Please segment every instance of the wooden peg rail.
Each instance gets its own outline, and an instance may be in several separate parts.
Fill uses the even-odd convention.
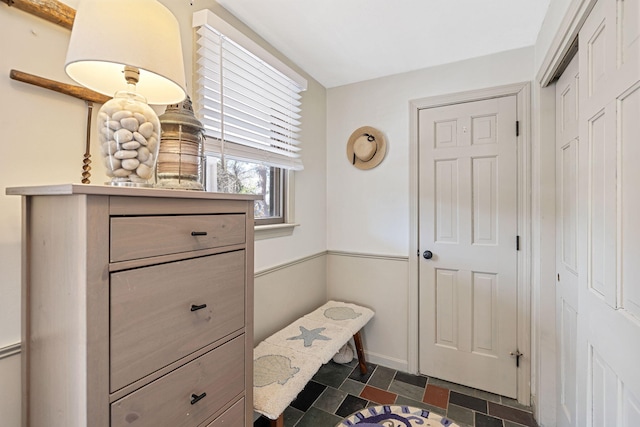
[[[10,77],[11,79],[34,85],[55,91],[87,101],[102,104],[112,98],[86,88],[79,86],[72,85],[45,78],[17,70],[10,70]]]
[[[73,22],[75,18],[76,10],[69,6],[56,0],[0,0],[10,6],[34,15],[61,26],[70,30],[72,29]]]

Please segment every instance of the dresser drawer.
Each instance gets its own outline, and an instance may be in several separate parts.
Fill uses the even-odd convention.
[[[244,404],[245,400],[243,398],[226,411],[220,416],[206,426],[207,427],[245,427],[245,408]]]
[[[111,404],[111,427],[161,426],[182,427],[199,425],[244,390],[244,336],[240,336],[146,386]],[[203,392],[207,394],[192,405],[195,396],[202,396]]]
[[[244,243],[245,237],[246,217],[242,214],[227,214],[223,215],[196,215],[162,216],[111,217],[111,230],[110,261],[114,262],[130,260],[162,255],[206,249]]]
[[[227,335],[244,327],[245,255],[243,250],[119,272],[110,274],[110,391],[115,391]]]

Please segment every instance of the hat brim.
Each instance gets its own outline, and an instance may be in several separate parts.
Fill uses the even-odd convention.
[[[384,158],[386,153],[386,141],[383,134],[378,130],[370,126],[364,126],[355,130],[351,135],[347,143],[347,158],[352,165],[361,170],[368,170],[373,168],[380,164]],[[374,138],[377,145],[376,151],[373,157],[367,161],[363,161],[356,156],[354,152],[354,145],[357,139],[365,135],[370,135]]]

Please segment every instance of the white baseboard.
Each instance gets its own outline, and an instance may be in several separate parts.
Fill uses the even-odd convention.
[[[408,370],[408,361],[388,357],[380,354],[367,352],[365,349],[365,355],[367,362],[393,369],[403,372],[410,373]]]

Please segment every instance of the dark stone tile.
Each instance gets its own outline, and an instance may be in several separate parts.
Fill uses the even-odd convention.
[[[343,418],[314,407],[312,407],[307,411],[296,425],[296,427],[332,427],[338,424]]]
[[[327,387],[325,390],[316,401],[313,406],[323,410],[329,413],[334,413],[347,395],[348,393],[344,391],[339,390],[332,387]]]
[[[353,395],[359,395],[365,386],[365,384],[350,379],[346,379],[340,387],[339,389]]]
[[[474,413],[471,409],[461,407],[456,405],[450,404],[447,411],[447,418],[453,421],[461,427],[472,426],[474,425]]]
[[[356,366],[358,366],[358,359],[356,355],[354,355],[354,358],[349,362],[345,364],[344,365],[352,368]]]
[[[496,394],[481,390],[473,389],[472,388],[473,391],[471,395],[487,401],[490,402],[500,403],[501,396],[500,396]]]
[[[362,375],[358,366],[355,367],[349,377],[350,379],[366,384],[369,380],[373,374],[377,366],[378,365],[367,363],[367,374]]]
[[[397,394],[414,400],[421,401],[423,400],[425,390],[424,388],[394,379],[388,389],[390,391]]]
[[[413,407],[427,410],[441,416],[446,416],[446,412],[444,409],[428,404],[424,402],[413,400],[399,395],[396,401],[396,405],[401,405]]]
[[[476,412],[475,417],[475,427],[504,427],[503,422],[501,419],[496,418],[483,414]]]
[[[437,378],[433,377],[428,377],[428,383],[452,390],[458,391],[470,395],[472,394],[472,389],[468,387]]]
[[[375,402],[379,404],[386,405],[395,404],[398,395],[390,392],[367,385],[363,390],[360,395],[364,399]]]
[[[450,389],[450,390],[470,396],[493,402],[500,403],[501,399],[499,395],[458,384],[439,379],[433,377],[429,377],[428,383],[434,385]]]
[[[472,409],[478,412],[487,413],[487,401],[485,400],[463,394],[454,391],[450,391],[449,402],[456,405]]]
[[[504,424],[505,427],[526,427],[521,424],[513,422],[507,420],[503,420]]]
[[[368,401],[358,397],[351,395],[347,395],[342,403],[336,412],[336,415],[340,416],[341,419],[346,417],[368,406]]]
[[[394,369],[387,368],[382,366],[378,366],[373,374],[367,384],[370,386],[378,388],[383,390],[387,390],[395,376],[396,372]]]
[[[500,403],[503,405],[518,409],[529,412],[533,412],[533,411],[532,407],[520,404],[517,400],[502,396],[501,399]]]
[[[269,427],[270,425],[270,420],[263,416],[261,416],[253,423],[253,427]]]
[[[295,426],[297,422],[301,419],[304,414],[304,412],[290,406],[285,409],[283,418],[284,422],[284,427],[291,427]]]
[[[491,402],[489,402],[489,414],[503,419],[511,421],[530,427],[537,427],[537,424],[534,419],[532,413],[513,408],[507,406],[501,405]]]
[[[433,385],[429,384],[426,388],[423,400],[426,403],[432,404],[432,405],[446,409],[448,405],[449,393],[448,389]]]
[[[351,373],[354,369],[348,366],[335,363],[331,361],[326,364],[321,366],[317,373],[313,376],[312,380],[331,387],[338,388]]]
[[[411,374],[398,371],[395,376],[395,380],[401,381],[405,383],[420,387],[425,388],[428,378],[424,376]]]
[[[304,412],[308,410],[324,390],[325,390],[326,386],[322,384],[318,383],[314,381],[310,381],[298,395],[290,405],[291,406]]]

